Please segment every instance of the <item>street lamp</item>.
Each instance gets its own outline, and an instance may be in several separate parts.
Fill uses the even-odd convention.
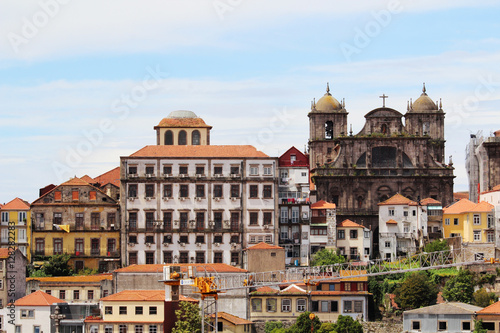
[[[311,313],[310,312],[309,317],[311,321],[311,332],[313,332],[314,328],[314,324],[315,314],[313,313]]]

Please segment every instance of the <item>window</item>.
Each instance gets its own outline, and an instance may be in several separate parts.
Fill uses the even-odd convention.
[[[35,254],[38,255],[45,255],[45,240],[42,238],[36,238],[35,241]]]
[[[179,194],[181,198],[187,198],[189,195],[189,189],[188,185],[182,184],[184,185],[180,185],[180,194]]]
[[[119,326],[119,333],[127,333],[127,325],[121,324]]]
[[[230,189],[231,193],[231,198],[239,198],[240,196],[240,186],[238,185],[231,185]]]
[[[143,333],[143,325],[135,325],[134,328],[134,333]]]
[[[284,312],[291,312],[291,299],[282,299],[281,304],[281,311]]]
[[[217,331],[219,332],[223,332],[224,330],[224,325],[222,321],[218,321],[217,324]]]
[[[459,219],[458,218],[454,218],[454,225],[459,225]]]
[[[153,231],[154,229],[155,213],[150,211],[145,213],[146,230],[149,231]]]
[[[268,176],[272,175],[272,167],[270,166],[264,166],[263,170],[263,174],[266,176]]]
[[[345,282],[343,283],[344,285],[344,290],[347,291],[351,291],[351,283],[349,282]]]
[[[196,197],[200,198],[204,198],[205,196],[205,185],[196,185]]]
[[[450,219],[449,218],[445,218],[445,225],[450,225]]]
[[[306,307],[307,301],[306,299],[297,299],[297,312],[304,312],[306,311]]]
[[[62,223],[62,213],[54,213],[53,216],[53,224],[57,225],[61,225]]]
[[[214,215],[214,226],[215,230],[222,230],[222,212],[218,211],[213,213]]]
[[[181,130],[178,134],[178,145],[187,145],[187,134],[185,130]],[[141,332],[142,333],[142,329]]]
[[[364,255],[369,255],[370,253],[370,248],[369,247],[365,247],[364,250]]]
[[[112,238],[108,238],[107,241],[107,249],[108,255],[113,255],[116,250],[116,239]]]
[[[271,225],[272,223],[272,212],[264,212],[263,215],[263,224],[266,225]]]
[[[165,133],[164,138],[164,144],[167,145],[173,145],[173,132],[171,130],[167,130]]]
[[[100,239],[98,238],[92,238],[91,241],[91,255],[95,255],[99,256],[100,254]]]
[[[344,301],[344,311],[342,312],[346,313],[350,313],[353,312],[352,305],[352,301]]]
[[[94,290],[88,290],[87,293],[87,299],[89,300],[93,300],[94,298]]]
[[[254,298],[251,300],[252,312],[261,312],[262,310],[262,299],[258,298]]]
[[[53,253],[54,255],[58,255],[63,253],[63,239],[61,238],[54,238],[53,241]]]
[[[51,295],[51,290],[49,289],[45,291],[48,295]]]
[[[113,325],[105,325],[104,328],[104,333],[113,333]]]
[[[495,322],[483,322],[482,324],[482,328],[487,330],[490,331],[495,331]]]
[[[163,212],[163,224],[164,230],[170,231],[172,228],[172,212]]]
[[[142,315],[143,313],[143,307],[141,306],[136,306],[135,309],[135,314],[138,315]]]
[[[127,307],[125,306],[120,306],[119,309],[119,314],[122,315],[126,315],[127,313]]]
[[[480,215],[478,214],[474,214],[473,217],[473,224],[476,225],[480,225],[481,223],[480,219]]]
[[[268,298],[266,301],[266,308],[267,312],[276,312],[277,306],[277,300],[274,298]]]
[[[214,166],[214,175],[220,175],[218,176],[222,175],[223,171],[223,170],[222,166]]]
[[[78,300],[80,299],[80,295],[79,290],[74,290],[73,293],[73,298],[74,300]]]
[[[361,301],[354,301],[354,312],[357,313],[361,313],[363,312],[362,309],[363,302]]]
[[[389,208],[388,211],[388,215],[391,216],[395,216],[395,209],[393,208]]]
[[[149,314],[152,315],[156,315],[157,313],[157,307],[155,306],[150,306],[149,309]]]
[[[463,321],[462,324],[462,331],[471,331],[471,322],[469,321]]]
[[[237,252],[231,252],[231,264],[238,265],[239,263],[239,253]]]
[[[214,243],[220,243],[218,244],[222,243],[222,235],[215,235],[214,238]]]
[[[338,301],[331,301],[330,304],[330,312],[338,312]]]
[[[179,166],[179,174],[182,175],[187,175],[188,173],[188,166]]]
[[[163,254],[163,259],[164,257],[163,262],[166,263],[173,263],[173,260],[172,251],[164,251]]]
[[[327,301],[321,301],[320,304],[321,308],[321,312],[329,312],[328,309],[329,302]]]
[[[91,213],[91,230],[99,230],[100,226],[100,213]]]
[[[222,198],[223,196],[223,189],[222,185],[214,185],[213,190],[213,196],[216,198]]]
[[[412,321],[412,330],[415,330],[420,331],[420,321]]]
[[[79,191],[77,190],[72,190],[72,200],[74,201],[78,201],[79,199]]]
[[[250,175],[257,175],[259,174],[259,170],[258,166],[250,166]]]
[[[205,263],[205,252],[201,251],[197,251],[196,253],[195,262],[198,263]]]
[[[391,242],[387,241],[385,243],[385,248],[390,248],[391,246]]]
[[[164,165],[163,168],[163,174],[166,175],[171,175],[172,173],[172,166],[170,165]]]
[[[258,198],[258,185],[250,185],[249,189],[250,189],[249,197],[252,198]]]
[[[239,166],[235,165],[236,166],[231,166],[230,169],[230,174],[233,175],[239,175],[240,173],[239,168],[240,170]]]
[[[136,198],[137,196],[137,184],[129,184],[128,189],[128,197],[131,198]]]
[[[145,187],[145,196],[149,198],[153,198],[155,195],[155,185],[153,184],[146,184]]]
[[[128,243],[133,244],[137,244],[137,236],[135,235],[130,235],[128,239]]]
[[[366,239],[370,238],[370,231],[364,231],[364,238],[368,238]]]
[[[438,331],[446,331],[447,329],[447,322],[445,321],[438,321]]]
[[[189,253],[186,251],[181,251],[179,254],[179,263],[188,263],[189,261]]]
[[[350,230],[350,239],[357,239],[358,237],[358,231],[356,230]]]
[[[89,191],[89,200],[94,201],[98,200],[97,199],[97,192],[95,191]]]
[[[196,175],[204,175],[205,173],[205,166],[196,166],[196,170],[195,168]]]
[[[154,238],[154,236],[152,235],[146,235],[145,239],[145,243],[147,243],[151,244],[155,243]]]
[[[145,252],[146,265],[147,264],[153,264],[155,263],[154,256],[154,252],[152,251],[147,251],[149,252]]]
[[[113,313],[112,308],[113,310],[112,306],[105,306],[105,314],[111,314]]]
[[[33,332],[36,333],[40,333],[40,326],[34,326],[34,328]]]
[[[493,228],[494,226],[494,222],[493,215],[489,214],[487,216],[487,228]]]
[[[214,263],[223,263],[223,253],[221,252],[214,252]]]
[[[145,169],[145,174],[148,175],[153,175],[154,173],[154,166],[146,166]]]
[[[57,201],[61,201],[62,199],[62,195],[61,191],[55,191],[54,194],[54,200]]]
[[[252,225],[258,225],[258,212],[250,212],[249,215],[250,219],[249,220],[249,224]]]
[[[203,230],[205,226],[205,213],[203,212],[196,212],[196,229],[199,230]]]
[[[319,302],[317,301],[312,301],[311,304],[311,312],[318,312],[319,310]]]
[[[473,230],[473,237],[474,241],[481,241],[481,230]]]
[[[264,185],[263,188],[263,198],[272,198],[272,185]]]
[[[138,263],[137,252],[129,252],[129,264],[132,265],[136,264]]]
[[[200,145],[200,132],[198,130],[194,130],[191,135],[192,138],[191,143],[193,145]]]
[[[338,230],[338,239],[345,239],[345,230]]]
[[[65,298],[65,290],[60,290],[59,293],[59,297],[60,299],[65,300],[66,296]]]
[[[137,212],[129,212],[129,221],[128,225],[129,227],[129,231],[135,231],[137,228]]]
[[[21,318],[34,318],[34,310],[23,310],[25,309],[21,310]]]
[[[495,237],[493,232],[488,232],[487,235],[487,242],[490,242],[491,243],[495,241]]]
[[[408,216],[408,212],[409,211],[405,210],[404,209],[403,216],[407,217]]]
[[[187,231],[188,227],[188,212],[180,212],[180,231]]]

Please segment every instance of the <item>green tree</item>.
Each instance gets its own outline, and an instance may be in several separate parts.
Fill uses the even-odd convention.
[[[383,295],[384,295],[382,291],[384,286],[383,287],[383,282],[379,281],[379,280],[372,276],[371,275],[368,279],[368,291],[373,294],[373,298],[374,302],[377,307],[382,303],[383,299]]]
[[[325,248],[315,253],[312,257],[311,262],[311,266],[316,266],[331,265],[339,263],[344,263],[345,261],[345,257],[341,255],[338,254],[338,252],[332,249],[327,249]]]
[[[424,250],[424,251],[429,253],[431,252],[444,251],[448,251],[449,249],[446,240],[434,240],[434,241],[425,245]]]
[[[300,315],[294,325],[293,325],[288,329],[285,331],[288,333],[299,333],[310,332],[311,330],[311,325],[313,326],[313,330],[316,331],[320,328],[322,323],[316,315],[312,322],[309,316],[312,312],[306,311]]]
[[[496,297],[497,296],[493,293],[489,293],[483,288],[481,288],[473,293],[473,304],[477,306],[484,307],[486,307],[490,305],[495,301]]]
[[[69,276],[73,274],[72,270],[68,264],[68,262],[71,257],[69,254],[65,253],[66,254],[55,255],[51,256],[46,264],[42,268],[46,276]]]
[[[482,322],[482,320],[474,320],[474,329],[473,333],[487,333],[488,331],[487,329],[483,329]]]
[[[445,284],[442,294],[443,298],[447,301],[451,301],[467,303],[471,304],[474,290],[473,273],[466,269],[460,269],[457,275],[450,278]]]
[[[413,273],[406,278],[395,290],[395,301],[402,309],[413,309],[434,304],[437,298],[438,291],[436,285],[431,282],[428,276],[425,272],[420,271],[420,272]]]
[[[363,329],[361,323],[360,323],[356,320],[354,320],[351,316],[347,316],[339,315],[338,319],[334,325],[334,327],[333,331],[339,333],[363,333]]]
[[[323,322],[325,323],[322,323],[319,330],[318,329],[318,333],[327,333],[334,332],[334,327],[335,329],[334,323],[327,322]]]
[[[175,326],[172,330],[172,333],[197,333],[201,332],[201,328],[202,322],[200,312],[200,308],[195,304],[188,302],[182,301],[178,304],[180,305],[180,309],[175,311],[176,319]]]
[[[265,323],[265,333],[271,333],[276,329],[283,328],[283,323],[280,321],[269,321]]]

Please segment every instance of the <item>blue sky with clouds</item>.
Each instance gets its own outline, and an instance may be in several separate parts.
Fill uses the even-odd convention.
[[[311,100],[322,96],[327,81],[336,99],[345,98],[354,133],[362,128],[365,114],[381,105],[380,94],[389,94],[387,105],[404,113],[408,99],[418,97],[425,81],[429,96],[436,100],[442,97],[446,118],[446,156],[453,155],[456,177],[455,190],[467,190],[467,179],[464,164],[464,152],[470,134],[481,130],[486,135],[500,128],[500,38],[499,5],[497,1],[360,0],[353,3],[334,1],[193,0],[145,1],[120,0],[96,1],[50,0],[26,1],[4,0],[0,5],[0,202],[6,202],[17,196],[30,201],[37,198],[39,188],[51,183],[57,184],[75,175],[96,176],[118,165],[120,158],[156,141],[153,126],[175,109],[191,109],[213,127],[211,144],[253,144],[271,156],[278,156],[293,145],[303,150],[308,138],[308,113]]]

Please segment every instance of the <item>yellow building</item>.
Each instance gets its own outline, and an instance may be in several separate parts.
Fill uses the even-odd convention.
[[[0,242],[0,247],[7,247],[10,245],[17,246],[21,252],[30,262],[31,258],[30,251],[31,238],[30,240],[31,226],[31,221],[30,204],[20,198],[16,198],[0,207],[0,233],[1,237]]]
[[[495,239],[494,222],[494,217],[493,212],[494,206],[486,202],[474,203],[466,199],[462,199],[448,207],[443,209],[443,232],[445,238],[454,237],[461,237],[463,243],[494,243]]]
[[[248,333],[253,332],[252,326],[253,324],[251,321],[235,316],[225,312],[218,312],[217,315],[218,325],[217,332],[228,333]]]
[[[99,189],[76,177],[54,188],[33,202],[31,208],[33,219],[33,243],[32,247],[33,255],[39,260],[43,260],[48,256],[66,253],[72,255],[69,263],[76,273],[84,268],[97,269],[101,272],[106,272],[119,268],[120,260],[120,229],[119,206],[117,201],[103,192]]]

